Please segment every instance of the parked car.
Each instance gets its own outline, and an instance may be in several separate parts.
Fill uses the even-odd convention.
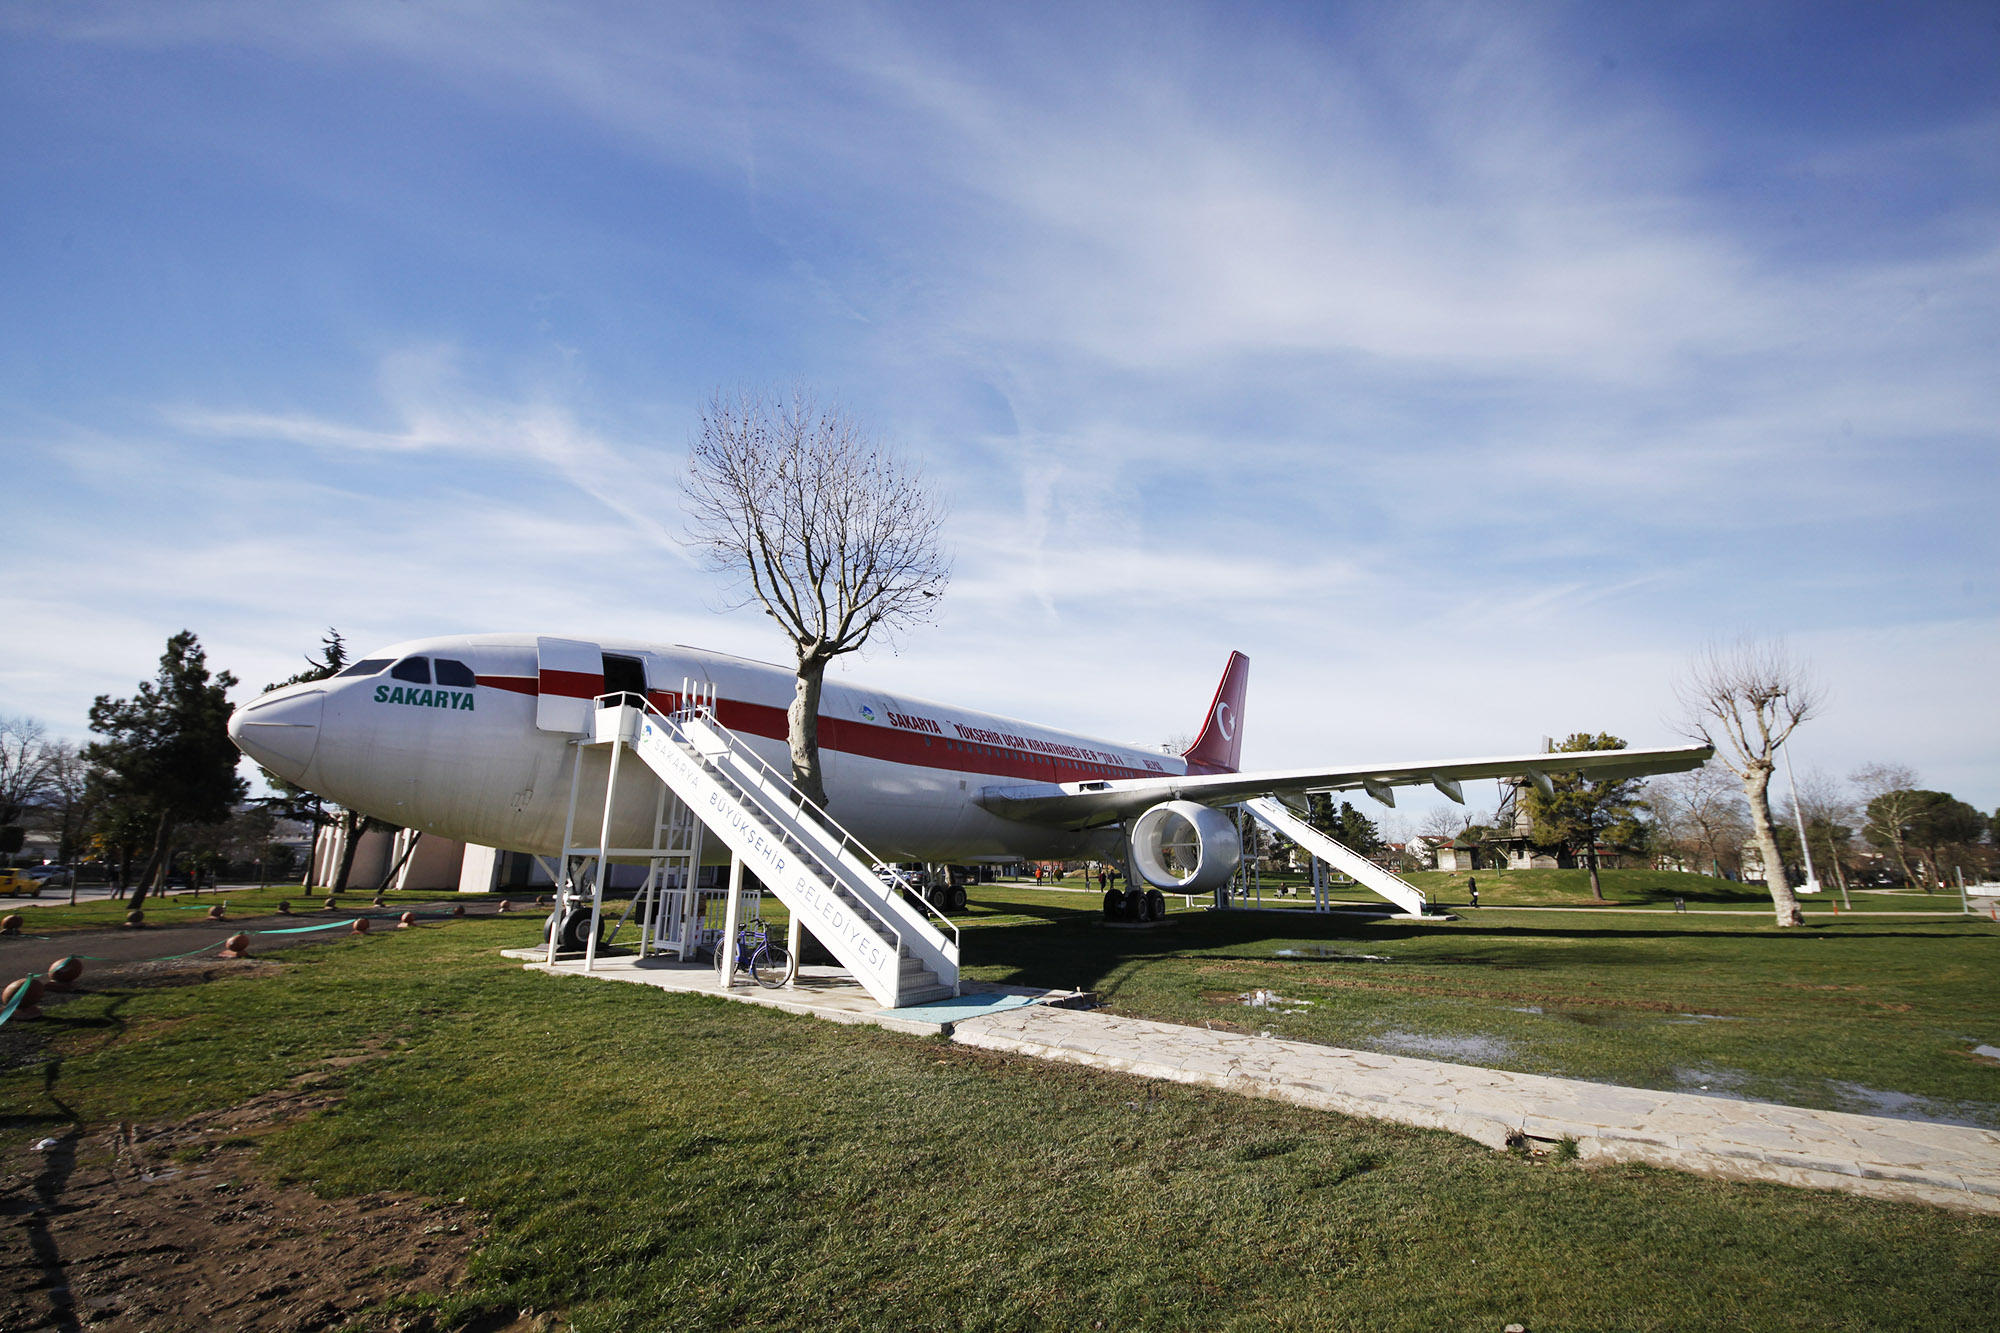
[[[55,864],[47,864],[27,868],[25,874],[50,887],[67,887],[74,875],[74,869],[68,866]]]
[[[30,876],[26,872],[12,869],[0,870],[0,894],[19,896],[39,897],[43,882]]]

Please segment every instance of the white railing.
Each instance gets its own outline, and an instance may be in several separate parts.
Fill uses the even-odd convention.
[[[913,899],[927,916],[934,918],[939,935],[947,935],[955,952],[961,945],[960,929],[922,894],[821,807],[799,791],[791,779],[761,757],[715,717],[711,706],[698,705],[678,710],[673,721],[679,721],[682,713],[690,720],[698,721],[727,745],[732,757],[754,769],[768,784],[792,803],[796,822],[812,827],[827,840],[826,847],[836,859],[851,855],[871,877],[879,870],[886,870],[897,886],[905,890],[905,901]],[[648,703],[649,711],[658,712]]]

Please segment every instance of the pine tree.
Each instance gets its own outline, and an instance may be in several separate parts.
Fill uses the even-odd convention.
[[[88,759],[101,771],[106,797],[142,815],[151,824],[152,850],[132,893],[131,908],[137,914],[149,889],[165,875],[168,850],[177,825],[225,820],[246,789],[236,772],[239,756],[226,731],[231,708],[226,692],[239,682],[228,671],[211,676],[201,646],[191,630],[169,638],[155,682],[142,682],[129,700],[98,696],[90,711],[91,730],[105,739],[88,746]]]
[[[1600,842],[1621,850],[1642,845],[1646,830],[1638,815],[1648,806],[1641,796],[1643,784],[1639,779],[1590,780],[1576,773],[1550,775],[1551,793],[1530,789],[1524,795],[1524,805],[1532,820],[1531,841],[1538,846],[1558,849],[1587,865],[1594,900],[1603,901],[1597,851]],[[1554,748],[1558,753],[1625,749],[1628,742],[1608,734],[1574,733]]]

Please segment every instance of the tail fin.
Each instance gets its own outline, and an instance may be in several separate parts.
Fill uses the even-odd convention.
[[[1242,652],[1232,652],[1201,730],[1193,745],[1184,754],[1190,774],[1231,773],[1239,771],[1242,732],[1249,660]]]

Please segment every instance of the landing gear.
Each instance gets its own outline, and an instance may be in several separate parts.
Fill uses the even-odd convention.
[[[947,912],[962,912],[966,910],[968,902],[967,890],[962,886],[955,885],[949,888],[945,895]]]
[[[557,925],[557,914],[552,911],[545,924],[544,939],[552,930],[556,933],[558,953],[580,954],[587,951],[590,939],[591,907],[586,901],[572,904],[562,916],[561,923]]]
[[[1163,920],[1168,912],[1164,893],[1157,889],[1142,890],[1135,888],[1128,890],[1107,890],[1102,898],[1105,920],[1142,923]]]

